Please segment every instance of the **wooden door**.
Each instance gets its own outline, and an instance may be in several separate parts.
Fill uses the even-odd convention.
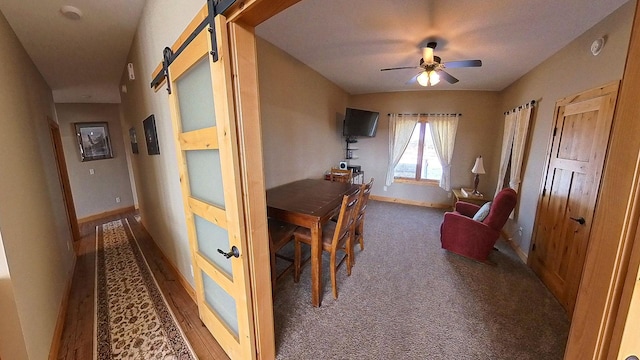
[[[556,104],[554,128],[541,197],[539,201],[538,209],[529,261],[530,265],[571,316],[574,307],[581,278],[600,181],[605,156],[613,117],[618,88],[618,82],[559,100]]]
[[[220,15],[215,18],[217,49],[212,48],[211,35],[207,28],[202,29],[168,67],[171,91],[169,96],[185,213],[190,244],[197,302],[201,319],[218,342],[232,359],[256,359],[256,346],[249,272],[248,250],[240,178],[240,168],[234,112],[226,19]],[[219,58],[215,63],[210,55],[213,49],[217,52]]]

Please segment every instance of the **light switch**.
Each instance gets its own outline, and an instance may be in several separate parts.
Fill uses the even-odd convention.
[[[92,175],[95,173],[94,169],[89,169],[89,173]]]

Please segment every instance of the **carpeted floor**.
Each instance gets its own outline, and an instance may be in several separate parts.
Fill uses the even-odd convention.
[[[346,277],[346,267],[339,268],[338,283],[339,298],[335,301],[331,294],[327,253],[323,262],[324,293],[322,307],[311,307],[310,267],[305,267],[298,285],[288,275],[278,282],[274,291],[277,359],[558,359],[562,359],[570,325],[566,312],[534,274],[501,239],[496,246],[500,249],[489,256],[496,266],[479,263],[447,252],[440,247],[439,229],[444,210],[372,201],[367,209],[365,229],[365,250],[361,252],[357,246],[355,252],[356,264],[350,277]]]

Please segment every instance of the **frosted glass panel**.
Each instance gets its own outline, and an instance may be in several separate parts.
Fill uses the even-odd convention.
[[[204,272],[202,272],[205,300],[209,306],[218,316],[221,319],[225,322],[238,338],[238,323],[236,305],[235,300]]]
[[[230,249],[228,232],[224,229],[194,214],[194,220],[196,231],[198,246],[198,251],[225,272],[229,277],[233,278],[232,267],[231,262],[233,258],[228,259],[216,250],[220,249],[227,253]]]
[[[224,209],[225,208],[224,195],[224,190],[222,182],[222,175],[219,150],[195,150],[193,151],[186,151],[186,156],[187,168],[191,193],[191,196]]]
[[[182,131],[186,132],[214,126],[216,125],[211,77],[208,56],[206,56],[198,63],[179,78],[176,83],[179,106],[182,124]]]

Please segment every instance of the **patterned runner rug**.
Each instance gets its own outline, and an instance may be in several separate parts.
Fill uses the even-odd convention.
[[[96,226],[96,324],[95,328],[96,336],[94,359],[109,359],[197,359],[166,302],[139,247],[127,220],[125,219],[127,230],[120,219],[102,225],[101,231]]]

